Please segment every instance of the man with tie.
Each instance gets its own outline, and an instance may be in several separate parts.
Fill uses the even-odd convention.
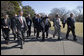
[[[27,36],[28,38],[31,34],[31,25],[32,23],[31,18],[29,13],[28,16],[26,18],[26,22],[28,27]]]
[[[9,19],[7,14],[5,14],[3,19],[1,19],[1,23],[2,33],[5,40],[6,44],[9,44],[9,34],[11,23],[10,19]]]
[[[37,18],[36,23],[37,34],[36,39],[40,38],[39,37],[39,33],[41,32],[41,27],[42,29],[41,24],[41,19],[39,14],[37,14]]]
[[[75,19],[73,17],[73,12],[72,14],[71,12],[70,17],[68,17],[66,21],[67,25],[67,31],[66,38],[68,41],[69,32],[72,31],[73,36],[73,40],[76,41],[77,39],[76,40],[75,29]]]
[[[34,35],[35,37],[36,29],[36,21],[37,17],[35,13],[33,18],[32,18],[34,29]]]
[[[25,39],[25,31],[27,31],[27,26],[26,21],[24,16],[23,18],[23,11],[19,11],[19,15],[17,19],[16,20],[16,24],[18,36],[17,35],[19,42],[20,46],[21,44],[21,50],[23,47],[23,43]]]

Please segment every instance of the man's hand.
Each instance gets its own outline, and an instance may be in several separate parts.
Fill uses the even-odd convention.
[[[3,28],[8,28],[8,26],[3,26]]]
[[[8,26],[5,27],[8,28]]]
[[[3,28],[6,28],[4,25]]]
[[[16,31],[17,33],[17,28]]]

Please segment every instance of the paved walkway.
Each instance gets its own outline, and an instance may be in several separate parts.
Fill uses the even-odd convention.
[[[5,44],[4,41],[3,37],[1,35],[1,55],[83,55],[83,44],[82,44],[78,42],[79,40],[77,42],[70,40],[64,40],[62,36],[61,39],[63,39],[63,40],[59,40],[58,42],[57,37],[57,36],[54,38],[52,38],[52,34],[50,32],[49,37],[50,38],[45,38],[47,39],[43,42],[42,42],[40,37],[37,41],[35,38],[35,36],[33,36],[33,30],[31,36],[27,39],[25,41],[24,48],[22,49],[19,48],[21,47],[17,45],[17,41],[15,41],[13,40],[13,36],[10,32],[10,40],[11,38],[10,42],[12,42],[8,45]],[[41,34],[40,35],[41,37]]]

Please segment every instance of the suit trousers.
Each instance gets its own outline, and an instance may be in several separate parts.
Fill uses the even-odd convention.
[[[70,29],[72,28],[68,28],[66,36],[67,39],[69,35],[70,30],[72,32],[74,39],[76,39],[75,30],[75,28]]]
[[[45,33],[46,32],[42,31],[42,40],[45,40]]]
[[[14,28],[12,28],[12,32],[14,36],[15,39],[17,35],[16,33],[16,29]]]
[[[9,39],[9,30],[8,29],[4,29],[3,31],[2,29],[3,38],[8,41]]]
[[[42,31],[42,37],[45,37],[45,33],[46,33],[46,37],[48,37],[48,29],[47,31],[43,32],[45,31]]]
[[[31,34],[31,26],[28,26],[27,36],[30,36]]]
[[[60,31],[61,31],[60,27],[55,27],[55,30],[53,36],[55,36],[58,32],[58,38],[60,38]]]
[[[34,27],[34,37],[36,32],[36,27]]]
[[[25,39],[25,32],[23,28],[17,32],[18,41],[20,39],[24,41]]]
[[[37,32],[37,34],[36,38],[40,37],[39,36],[40,30],[39,28],[36,28]]]

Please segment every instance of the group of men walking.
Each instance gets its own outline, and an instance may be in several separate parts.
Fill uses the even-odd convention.
[[[11,28],[12,30],[12,32],[14,36],[14,40],[17,38],[19,42],[20,40],[24,42],[25,40],[25,32],[27,32],[27,36],[28,38],[31,34],[31,26],[33,21],[34,31],[34,37],[36,34],[36,39],[41,38],[39,36],[41,31],[42,33],[42,41],[46,40],[45,39],[45,32],[46,34],[46,38],[48,38],[48,33],[49,29],[51,26],[48,16],[43,17],[38,14],[35,14],[33,18],[32,19],[29,13],[28,15],[25,19],[25,17],[23,17],[23,11],[19,11],[19,16],[16,15],[18,14],[13,15],[15,16],[10,19],[9,18],[7,14],[3,16],[5,17],[2,19],[1,20],[1,27],[3,35],[4,38],[7,44],[9,44],[9,33]],[[69,18],[66,19],[68,20],[64,20],[63,23],[63,27],[65,27],[66,22],[67,24],[67,30],[66,39],[68,39],[69,33],[71,30],[74,37],[74,38],[72,39],[76,41],[77,39],[76,40],[75,29],[75,22],[73,18],[73,14],[71,13]],[[53,25],[55,29],[53,36],[54,38],[55,36],[58,32],[58,40],[60,40],[61,31],[61,27],[59,15],[57,14],[53,20],[54,25],[53,23]]]

